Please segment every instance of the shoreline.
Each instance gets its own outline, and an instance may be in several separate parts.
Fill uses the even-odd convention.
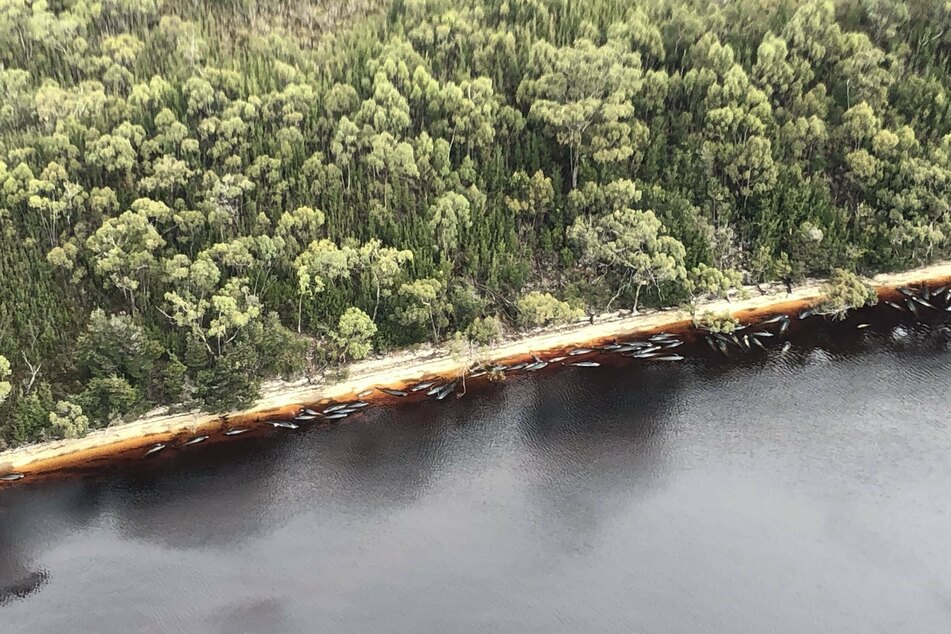
[[[400,351],[381,358],[362,361],[345,366],[346,378],[323,384],[312,384],[306,380],[290,383],[277,381],[263,384],[261,397],[250,410],[226,414],[210,414],[196,411],[174,414],[153,413],[134,421],[92,432],[80,439],[60,440],[23,446],[0,453],[0,476],[12,473],[23,474],[27,482],[34,476],[49,475],[129,455],[155,443],[168,443],[182,436],[217,432],[234,425],[248,424],[293,414],[302,406],[350,398],[363,391],[378,387],[396,388],[425,378],[456,377],[473,363],[473,356],[453,356],[445,347],[418,351]],[[575,346],[594,344],[605,340],[666,329],[683,329],[693,323],[690,313],[681,309],[662,309],[623,317],[615,313],[600,316],[595,323],[585,322],[527,332],[486,349],[482,361],[503,362],[535,353],[549,353]],[[742,323],[762,315],[793,312],[813,303],[821,296],[820,289],[823,279],[794,287],[791,294],[773,284],[766,293],[745,299],[709,301],[697,304],[698,311],[729,312]],[[943,262],[899,273],[876,275],[871,281],[881,297],[900,286],[924,282],[937,283],[951,279],[951,262]],[[377,403],[394,403],[400,400],[374,391],[373,397],[365,399]],[[0,488],[17,482],[0,482]],[[757,287],[746,287],[753,293]]]

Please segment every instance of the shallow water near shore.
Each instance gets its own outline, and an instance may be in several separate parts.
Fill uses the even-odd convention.
[[[951,506],[951,426],[948,422],[951,357],[946,326],[914,326],[884,312],[872,329],[857,331],[854,324],[817,327],[785,354],[738,356],[728,361],[708,355],[677,363],[577,369],[515,378],[454,400],[399,408],[375,408],[347,425],[233,442],[95,476],[0,490],[0,632],[163,632],[768,631],[946,632],[951,623]]]

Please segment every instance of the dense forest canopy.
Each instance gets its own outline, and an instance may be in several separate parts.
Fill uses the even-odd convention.
[[[398,346],[453,337],[488,342],[504,329],[570,320],[602,308],[678,303],[750,282],[828,273],[833,267],[867,273],[921,264],[946,255],[951,241],[951,77],[951,4],[945,0],[741,0],[721,3],[684,0],[397,0],[393,2],[330,0],[0,0],[0,445],[82,434],[169,402],[218,410],[250,403],[263,378],[294,375]]]

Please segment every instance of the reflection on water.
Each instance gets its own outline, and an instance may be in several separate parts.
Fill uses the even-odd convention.
[[[946,632],[951,620],[951,540],[947,538],[951,492],[951,433],[947,421],[951,361],[946,328],[889,324],[862,332],[846,326],[817,330],[808,345],[770,356],[706,357],[678,364],[574,369],[543,377],[526,376],[446,402],[375,411],[340,427],[211,447],[117,474],[0,491],[0,620],[6,633],[170,631],[206,632],[529,631],[882,631]]]

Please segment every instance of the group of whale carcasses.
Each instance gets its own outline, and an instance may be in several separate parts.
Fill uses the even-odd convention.
[[[254,425],[294,431],[305,425],[323,422],[338,422],[366,411],[372,404],[364,399],[377,391],[391,397],[401,398],[418,395],[441,402],[452,394],[460,398],[465,392],[465,381],[487,376],[493,380],[522,373],[532,373],[554,366],[593,368],[603,364],[598,359],[605,355],[618,355],[644,362],[677,362],[686,358],[674,351],[686,342],[680,336],[665,332],[650,335],[643,339],[616,340],[588,347],[571,348],[558,355],[545,359],[533,354],[529,360],[508,364],[480,365],[468,368],[464,375],[450,380],[436,378],[419,382],[401,389],[380,387],[365,390],[356,395],[356,399],[342,402],[331,402],[318,406],[300,408],[293,416],[279,420],[265,420],[242,427],[231,427],[221,432],[224,437],[236,437],[252,431]],[[796,314],[777,314],[750,324],[740,324],[731,332],[714,332],[698,327],[700,334],[714,353],[728,358],[734,353],[750,354],[775,349],[785,353],[792,345],[785,338],[794,317],[802,320],[823,314],[816,309],[808,308]],[[934,288],[924,286],[899,288],[900,298],[896,301],[886,300],[885,304],[916,320],[920,320],[929,315],[951,313],[951,285]],[[177,442],[157,443],[145,450],[144,457],[155,456],[170,447],[185,449],[208,441],[211,436],[206,434],[191,437]],[[25,475],[18,473],[0,474],[0,483],[21,480]],[[857,328],[868,327],[867,323],[858,323]]]
[[[614,340],[589,347],[579,347],[568,349],[548,358],[532,354],[530,359],[509,364],[476,365],[467,369],[464,374],[451,380],[435,378],[426,380],[401,388],[379,387],[366,390],[357,395],[357,399],[366,398],[375,390],[390,397],[401,398],[416,396],[441,401],[452,395],[462,397],[465,393],[465,381],[481,378],[498,379],[513,375],[533,373],[551,367],[595,368],[602,365],[603,355],[617,355],[648,363],[684,361],[685,357],[676,350],[686,342],[683,337],[668,332],[652,333],[641,339]],[[796,314],[776,314],[752,323],[737,325],[732,332],[711,332],[698,325],[697,329],[713,351],[728,358],[735,352],[751,354],[775,349],[781,352],[788,351],[792,344],[785,339],[794,318],[801,320],[824,315],[816,308],[807,308]],[[332,402],[319,407],[302,407],[292,419],[266,422],[274,427],[293,430],[304,424],[323,421],[339,421],[366,411],[370,404],[361,400],[339,402]],[[920,310],[951,311],[951,288],[931,289],[923,285],[920,289],[899,288],[908,301],[908,312],[919,319],[920,313],[912,303],[920,305]],[[230,430],[224,433],[242,433],[244,430]],[[861,322],[857,328],[864,328],[869,325]]]
[[[930,314],[951,313],[951,286],[943,286],[933,289],[926,285],[915,288],[907,287],[897,288],[902,297],[897,301],[886,300],[886,304],[899,311],[911,315],[918,321]]]

